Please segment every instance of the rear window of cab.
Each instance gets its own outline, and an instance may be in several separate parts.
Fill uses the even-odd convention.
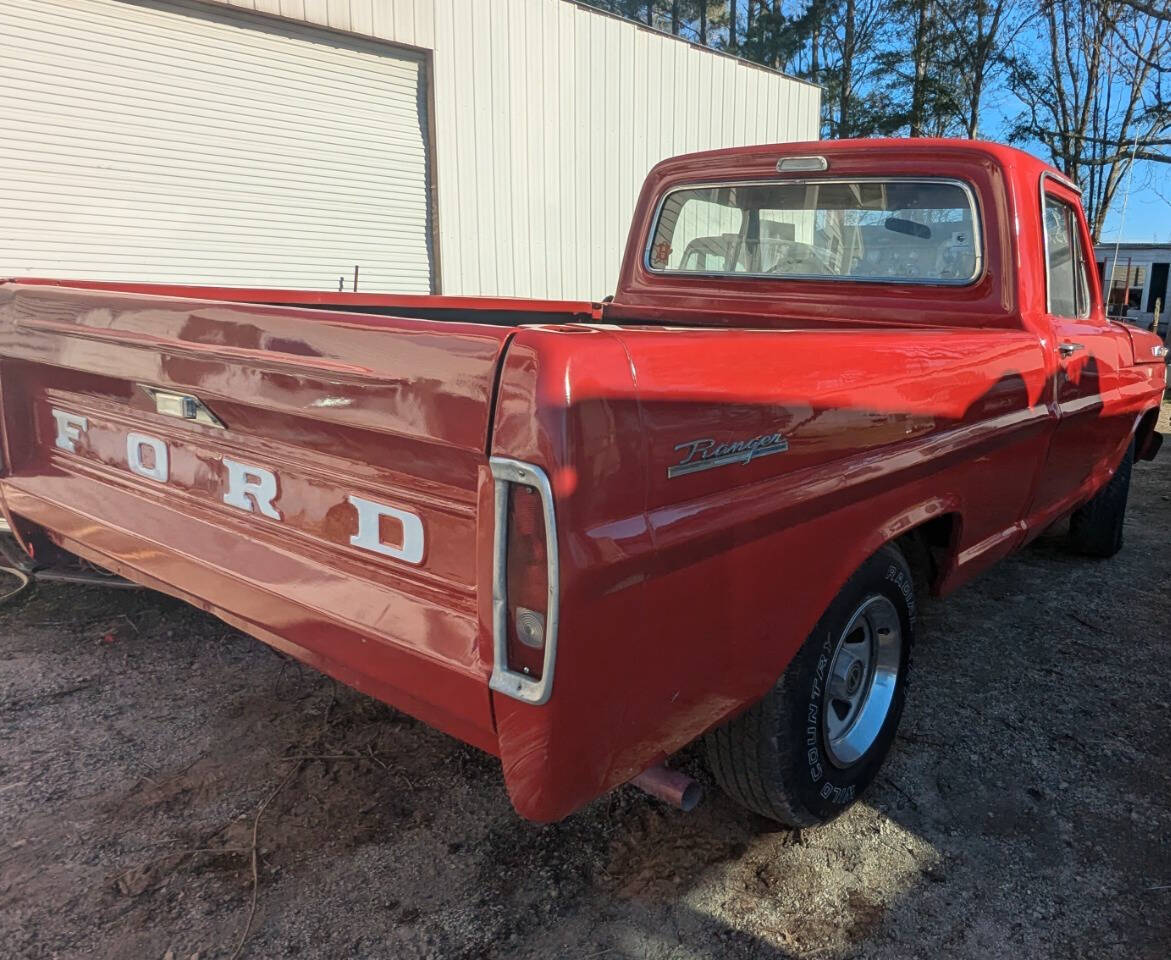
[[[649,271],[666,274],[968,285],[981,275],[983,258],[979,219],[973,193],[967,184],[954,180],[918,178],[914,179],[847,179],[771,182],[749,182],[688,186],[671,190],[661,200],[646,251],[645,264]]]

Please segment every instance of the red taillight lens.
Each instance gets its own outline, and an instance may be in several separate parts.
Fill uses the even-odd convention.
[[[540,495],[533,487],[511,484],[509,494],[506,569],[508,603],[506,620],[508,667],[538,680],[542,677],[548,619],[548,565],[546,533]]]

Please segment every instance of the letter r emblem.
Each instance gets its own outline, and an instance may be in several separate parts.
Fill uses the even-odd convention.
[[[223,502],[246,512],[258,512],[265,516],[278,521],[282,520],[281,514],[273,505],[273,501],[278,495],[278,487],[276,475],[263,468],[248,465],[223,457],[222,461],[228,473],[228,488],[223,498]]]

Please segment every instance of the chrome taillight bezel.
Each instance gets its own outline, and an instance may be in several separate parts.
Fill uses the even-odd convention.
[[[504,457],[490,457],[489,464],[494,480],[493,614],[493,667],[489,687],[494,691],[533,705],[546,704],[552,695],[558,633],[559,577],[556,522],[552,489],[547,475],[539,466]],[[508,598],[507,577],[508,555],[508,511],[511,485],[527,486],[535,490],[540,497],[546,543],[547,585],[544,656],[541,676],[538,680],[510,668],[508,661]]]

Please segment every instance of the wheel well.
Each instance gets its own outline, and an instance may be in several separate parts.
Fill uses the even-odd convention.
[[[1151,442],[1154,437],[1160,411],[1156,408],[1146,412],[1140,419],[1135,432],[1135,456],[1136,460],[1150,459],[1158,449],[1157,445],[1152,451],[1148,449]]]
[[[916,593],[920,595],[937,594],[939,582],[949,563],[949,559],[954,553],[960,522],[960,514],[948,513],[929,520],[900,535],[894,542],[902,552],[912,572]]]

